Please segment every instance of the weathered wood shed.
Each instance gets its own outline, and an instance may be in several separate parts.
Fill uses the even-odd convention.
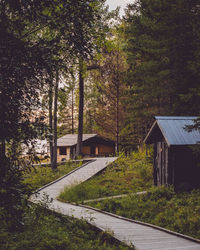
[[[115,153],[115,142],[109,139],[103,137],[96,134],[83,134],[83,138],[82,153],[83,156],[92,157],[104,156],[108,156]],[[75,156],[76,152],[77,138],[77,134],[68,134],[58,139],[57,146],[57,151],[58,161],[60,161],[64,159],[68,160],[69,159],[73,159]]]
[[[198,160],[195,156],[193,151],[190,145],[195,145],[199,144],[200,140],[200,132],[196,130],[189,132],[185,129],[186,126],[194,124],[194,120],[198,117],[167,117],[161,116],[159,117],[155,117],[155,121],[144,141],[147,144],[154,144],[154,184],[158,186],[161,185],[174,185],[175,189],[186,189],[195,188],[200,186],[200,168]]]

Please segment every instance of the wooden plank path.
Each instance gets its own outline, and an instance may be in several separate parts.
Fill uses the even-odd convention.
[[[80,219],[85,219],[91,224],[105,231],[112,232],[114,237],[121,241],[122,241],[129,245],[134,245],[137,250],[200,250],[200,241],[191,239],[188,237],[181,236],[156,228],[141,223],[135,222],[125,218],[101,211],[84,206],[79,206],[67,203],[60,202],[56,198],[66,185],[68,186],[80,183],[88,179],[106,167],[106,166],[117,158],[99,158],[95,161],[90,163],[68,175],[40,189],[36,195],[32,195],[31,200],[36,203],[40,203],[45,195],[46,195],[53,200],[49,208],[60,213]]]
[[[70,173],[69,173],[57,180],[49,184],[48,184],[37,191],[42,191],[50,196],[55,199],[65,187],[69,187],[73,185],[76,185],[87,180],[99,172],[106,168],[108,164],[109,164],[117,159],[117,157],[107,157],[103,158],[98,158],[90,162],[85,164],[77,169],[76,169]]]
[[[142,192],[132,193],[131,193],[119,195],[104,197],[95,199],[85,200],[83,202],[84,204],[92,202],[101,201],[111,199],[121,198],[126,197],[132,195],[130,196],[137,195],[142,195],[147,193],[147,191],[140,191]]]

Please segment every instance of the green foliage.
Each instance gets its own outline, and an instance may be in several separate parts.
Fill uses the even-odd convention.
[[[1,173],[0,178],[0,199],[1,203],[0,210],[0,218],[3,222],[2,226],[6,227],[10,230],[15,230],[21,227],[22,225],[22,220],[24,209],[27,203],[27,199],[30,194],[31,190],[29,189],[27,184],[22,183],[23,178],[23,174],[22,170],[17,167],[12,165],[8,162],[7,163],[4,167],[6,167],[6,171],[5,174]]]
[[[43,186],[48,183],[55,180],[60,177],[75,169],[77,167],[82,163],[76,163],[69,161],[63,165],[59,166],[57,170],[53,171],[50,167],[43,167],[39,166],[34,168],[32,167],[28,169],[24,169],[16,166],[12,166],[7,164],[7,170],[4,176],[1,174],[0,181],[1,179],[0,186],[0,198],[1,202],[0,215],[0,219],[5,218],[3,220],[8,228],[12,228],[14,230],[22,226],[22,221],[24,210],[27,204],[27,200],[32,191]]]
[[[121,128],[121,123],[123,119],[123,113],[122,100],[125,86],[123,77],[123,73],[127,70],[126,69],[125,57],[120,47],[120,38],[116,38],[113,34],[109,44],[107,41],[107,47],[102,48],[101,59],[98,60],[98,64],[101,65],[98,71],[91,72],[92,81],[93,85],[89,93],[95,97],[95,101],[89,99],[88,104],[91,108],[91,113],[94,114],[94,128],[101,134],[107,137],[112,138],[117,141],[116,136],[120,136],[119,135]],[[115,134],[117,130],[118,135]]]
[[[51,167],[47,167],[39,166],[30,168],[28,172],[27,170],[24,175],[24,180],[23,182],[31,186],[33,190],[35,190],[51,182],[68,173],[81,165],[81,163],[71,162],[73,161],[67,161],[65,164],[58,166],[56,170],[52,170],[52,168]]]
[[[110,236],[109,234],[101,232],[84,221],[62,216],[49,211],[36,205],[30,205],[25,214],[24,219],[24,224],[23,228],[19,231],[13,232],[8,231],[6,227],[4,227],[4,221],[1,217],[0,237],[0,241],[1,249],[16,249],[20,250],[25,249],[36,249],[41,250],[48,249],[52,250],[57,249],[71,249],[75,250],[84,249],[114,249],[131,249],[131,248],[119,243]]]
[[[82,202],[88,199],[92,199],[109,196],[135,192],[147,189],[152,186],[153,181],[152,178],[152,167],[151,160],[146,157],[144,153],[138,152],[134,152],[128,157],[124,156],[126,155],[121,154],[117,161],[116,161],[106,168],[106,170],[94,177],[88,181],[73,187],[67,188],[60,194],[59,199],[66,201]]]
[[[67,162],[66,164],[59,166],[57,170],[53,172],[50,167],[40,167],[32,168],[29,173],[25,172],[23,176],[21,171],[16,169],[16,173],[12,170],[13,175],[11,179],[10,173],[8,174],[9,180],[4,183],[8,185],[3,189],[2,187],[0,194],[2,198],[2,195],[7,196],[8,201],[5,205],[1,203],[2,206],[0,210],[0,243],[1,249],[52,249],[110,249],[130,249],[130,248],[113,239],[109,233],[104,233],[93,227],[83,220],[77,220],[59,215],[48,210],[48,200],[45,199],[44,207],[32,204],[26,204],[25,190],[27,193],[27,185],[30,185],[34,189],[40,187],[48,182],[50,182],[67,173],[80,165],[72,162]],[[16,193],[22,196],[13,196],[12,188],[17,189]],[[10,184],[10,190],[8,187]],[[2,202],[5,199],[1,199]],[[21,181],[25,178],[23,182]]]
[[[199,66],[200,44],[200,33],[198,28],[200,23],[200,14],[198,0],[193,0],[189,1],[185,0],[177,0],[173,1],[169,0],[164,1],[160,0],[138,0],[128,6],[122,28],[126,43],[124,47],[127,57],[129,68],[126,75],[127,89],[127,98],[123,101],[126,107],[127,115],[124,120],[124,139],[128,138],[129,144],[137,143],[141,143],[149,128],[152,124],[152,117],[156,115],[199,115],[199,95],[200,91],[199,87],[200,75],[198,70]]]
[[[161,188],[153,188],[149,190],[147,194],[139,195],[135,196],[131,195],[120,199],[105,200],[100,202],[94,202],[89,204],[100,209],[108,211],[123,216],[136,220],[142,221],[160,226],[180,233],[186,234],[193,237],[200,238],[200,190],[195,190],[190,193],[182,193],[176,194],[173,190],[173,188],[159,187]]]

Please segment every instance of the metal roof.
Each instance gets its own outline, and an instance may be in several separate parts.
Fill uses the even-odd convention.
[[[59,138],[57,142],[57,146],[73,146],[77,144],[77,136],[79,135],[75,134],[68,134],[66,135],[62,136],[64,137]],[[95,137],[98,135],[96,134],[83,134],[83,138],[82,141],[85,141],[89,139],[90,138]]]
[[[194,120],[198,118],[196,117],[183,117],[163,116],[156,116],[155,118],[156,120],[153,125],[149,132],[144,141],[148,143],[148,141],[151,141],[151,137],[155,134],[157,129],[159,128],[166,141],[168,145],[168,146],[173,145],[191,145],[198,144],[200,141],[200,131],[196,130],[191,130],[193,131],[189,132],[185,129],[186,126],[194,124]]]

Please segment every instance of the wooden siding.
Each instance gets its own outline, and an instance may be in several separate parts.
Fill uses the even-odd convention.
[[[154,150],[154,184],[159,186],[162,185],[168,185],[169,183],[169,171],[168,167],[169,157],[168,151],[169,153],[169,149],[166,143],[167,142],[161,141],[163,142],[159,142],[155,143]]]
[[[189,190],[193,188],[197,188],[200,186],[199,179],[200,173],[200,169],[198,166],[198,161],[196,160],[191,148],[188,146],[175,146],[169,147],[165,141],[161,141],[163,142],[158,142],[154,144],[154,166],[153,171],[154,181],[154,185],[159,186],[164,185],[168,186],[170,185],[174,185],[176,191],[181,190],[185,191]]]
[[[102,137],[93,137],[83,141],[82,148],[82,156],[89,157],[102,156],[106,156],[113,155],[115,152],[115,145],[114,141],[109,140]],[[66,159],[75,158],[76,152],[76,145],[74,145],[72,146],[62,146],[62,151],[63,153],[63,148],[65,147],[67,151],[66,155],[63,155],[58,152],[58,161],[60,161],[64,158]],[[58,146],[58,148],[61,148],[61,146]]]
[[[99,155],[103,155],[107,154],[105,155],[109,154],[113,154],[115,151],[114,147],[106,145],[99,145]]]
[[[187,133],[183,128],[183,123],[185,123],[188,118],[180,117],[181,118],[167,117],[161,118],[157,117],[158,121],[155,122],[145,139],[145,143],[149,144],[154,143],[154,166],[153,170],[154,184],[158,186],[163,185],[169,186],[173,185],[176,191],[188,191],[194,188],[199,188],[200,186],[199,178],[200,174],[200,169],[199,165],[200,159],[194,153],[191,147],[198,140],[198,136],[194,132],[193,136]]]
[[[83,146],[82,150],[82,154],[85,155],[90,155],[91,151],[90,146]]]

